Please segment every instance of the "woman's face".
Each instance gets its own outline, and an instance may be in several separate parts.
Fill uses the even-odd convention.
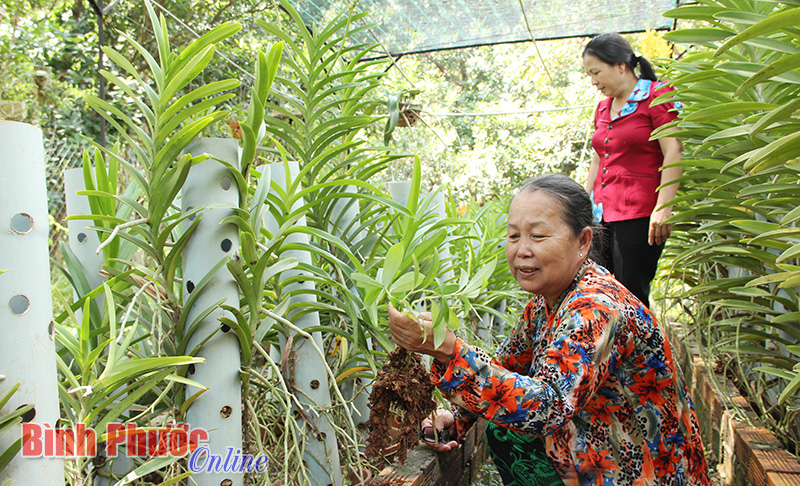
[[[561,203],[545,192],[538,190],[533,192],[527,191],[518,194],[511,204],[508,215],[507,239],[505,251],[511,272],[523,290],[544,296],[551,305],[569,286],[590,249],[592,237],[592,230],[586,227],[577,238],[564,220]]]
[[[607,64],[592,54],[587,53],[583,57],[583,62],[585,71],[590,78],[592,85],[598,89],[602,94],[608,97],[615,97],[619,95],[624,84],[624,75],[627,70],[626,64],[620,63],[615,65]]]

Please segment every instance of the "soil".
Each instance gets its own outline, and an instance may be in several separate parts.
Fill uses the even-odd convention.
[[[369,430],[368,444],[365,453],[377,464],[386,458],[388,450],[397,443],[395,458],[402,464],[405,460],[409,449],[417,445],[419,440],[418,435],[422,421],[436,409],[430,376],[419,355],[398,347],[387,355],[387,361],[376,377],[368,403],[371,410],[368,426]]]

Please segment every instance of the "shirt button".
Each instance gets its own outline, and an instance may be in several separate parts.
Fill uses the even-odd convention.
[[[614,127],[612,125],[608,125],[608,129],[612,129]]]
[[[601,187],[605,188],[606,187],[606,183],[601,183]]]
[[[610,141],[609,137],[608,139],[607,137],[604,141],[605,143],[609,143]]]
[[[604,167],[602,170],[603,173],[607,173],[607,168]]]
[[[610,154],[607,153],[603,156],[607,159],[610,157]]]

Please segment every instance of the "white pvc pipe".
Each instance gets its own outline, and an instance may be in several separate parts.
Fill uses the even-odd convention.
[[[103,284],[104,279],[99,273],[103,260],[102,251],[99,255],[96,250],[100,244],[99,238],[96,231],[88,228],[94,225],[91,220],[67,220],[68,242],[70,248],[80,262],[84,274],[89,284],[93,289]],[[76,168],[64,171],[65,193],[67,216],[92,214],[87,196],[76,193],[85,189],[83,169]]]
[[[0,276],[0,374],[7,378],[0,383],[0,393],[4,393],[16,383],[20,383],[20,388],[0,411],[1,416],[27,404],[34,404],[34,412],[30,423],[55,425],[60,415],[57,386],[48,243],[49,232],[46,187],[45,160],[41,128],[22,123],[0,121],[0,249],[0,270],[5,270]],[[48,458],[23,458],[18,454],[0,474],[0,483],[12,479],[14,486],[64,485],[64,459]],[[19,425],[0,436],[0,452],[4,451],[23,435]]]
[[[89,229],[93,221],[82,219],[67,219],[68,237],[68,246],[77,259],[88,284],[92,288],[98,288],[106,279],[99,274],[103,262],[103,254],[96,251],[100,243],[96,230]],[[87,195],[77,195],[78,191],[86,190],[83,169],[76,168],[64,171],[66,210],[67,216],[84,215],[91,215],[91,209]],[[134,461],[121,450],[115,458],[107,458],[93,481],[93,486],[109,486],[112,482],[112,474],[121,478],[134,469]],[[94,299],[101,313],[103,312],[103,299],[102,295]],[[82,309],[77,309],[76,315],[80,320],[82,313]]]
[[[440,191],[435,193],[422,193],[421,195],[424,200],[431,200],[427,208],[436,215],[436,219],[445,219],[447,215],[444,194]],[[439,248],[439,255],[441,264],[448,269],[440,275],[445,282],[450,282],[456,277],[453,268],[453,263],[449,243],[446,239]]]
[[[360,222],[358,217],[359,213],[359,202],[357,198],[340,198],[335,200],[329,231],[334,235],[340,237],[353,248],[358,248],[360,244],[369,234],[365,230],[359,230]],[[372,388],[371,382],[363,386],[360,378],[346,380],[340,387],[344,398],[351,401],[351,405],[354,412],[352,416],[354,424],[365,442],[368,434],[367,428],[370,412],[368,401]],[[357,192],[357,186],[346,186],[342,192]],[[368,347],[372,346],[372,337],[366,336],[366,343]],[[354,293],[358,291],[354,287],[350,289]]]
[[[219,224],[223,219],[234,213],[232,208],[238,207],[239,199],[235,180],[227,168],[212,158],[192,167],[182,190],[181,203],[183,212],[213,204],[227,206],[202,209],[202,218],[183,253],[183,281],[185,299],[222,258],[233,258],[239,247],[237,227],[233,223]],[[192,429],[203,428],[208,432],[210,453],[225,458],[229,447],[236,454],[243,455],[242,438],[242,386],[239,372],[241,364],[239,343],[233,331],[225,332],[219,331],[201,347],[197,355],[206,361],[193,366],[188,377],[208,387],[207,391],[198,397],[187,410],[186,420]],[[187,326],[194,321],[196,316],[224,298],[224,305],[239,308],[239,293],[237,284],[226,267],[222,267],[201,291],[201,294],[188,311]],[[201,139],[190,144],[185,151],[196,156],[205,153],[236,166],[238,162],[238,144],[236,139]],[[223,472],[203,472],[192,475],[193,484],[200,486],[242,486],[243,473]],[[233,318],[229,312],[218,308],[203,320],[188,342],[188,352],[222,325],[218,319],[224,317]],[[187,398],[199,391],[196,387],[187,387],[186,394]],[[193,222],[186,221],[185,228]]]
[[[291,358],[293,362],[295,394],[317,429],[316,433],[303,425],[307,432],[306,437],[304,460],[312,484],[322,486],[333,485],[338,486],[342,485],[342,476],[335,432],[329,417],[324,411],[330,409],[332,402],[330,397],[328,376],[325,370],[326,364],[323,358],[309,341],[298,335],[294,335]],[[314,282],[309,279],[286,284],[283,288],[283,293],[296,292],[291,298],[291,305],[301,304],[297,308],[289,312],[288,320],[301,329],[320,325],[319,312],[308,312],[302,315],[297,315],[302,310],[302,304],[316,303],[316,296],[310,292],[315,288]],[[284,164],[280,163],[270,165],[271,180],[285,190],[299,174],[299,166],[297,162],[289,162],[289,179],[287,180]],[[299,263],[311,265],[312,261],[310,253],[304,250],[287,250],[280,253],[279,257],[295,257]],[[264,219],[264,228],[274,236],[279,228],[276,220],[270,212],[266,212]],[[304,233],[292,233],[285,239],[285,243],[309,243],[309,236]],[[281,281],[308,274],[305,270],[296,268],[282,272],[280,276]],[[318,349],[323,349],[321,332],[313,332],[312,337]],[[289,211],[297,210],[304,202],[297,200]],[[304,215],[294,225],[306,226],[306,219]],[[298,418],[298,422],[303,424],[303,418]]]

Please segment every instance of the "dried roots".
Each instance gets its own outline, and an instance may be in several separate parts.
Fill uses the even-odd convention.
[[[429,373],[422,363],[419,355],[399,347],[388,354],[386,363],[378,374],[369,398],[370,412],[368,445],[365,452],[367,456],[379,460],[390,454],[396,444],[396,458],[401,464],[405,461],[408,449],[413,448],[418,442],[418,431],[423,420],[435,410],[436,404],[433,398],[433,388]]]

